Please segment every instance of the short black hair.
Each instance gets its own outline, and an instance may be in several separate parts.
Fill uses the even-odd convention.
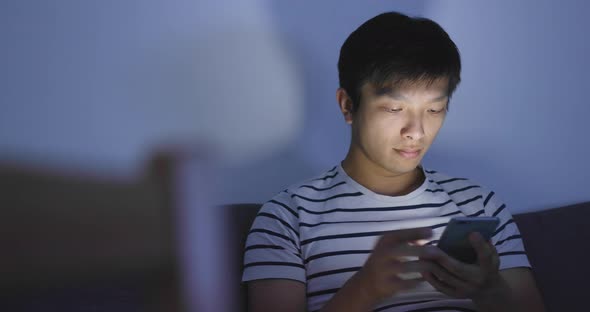
[[[387,12],[376,16],[364,23],[353,32],[349,36],[341,47],[338,65],[340,87],[346,90],[353,102],[353,111],[357,110],[360,103],[360,89],[366,83],[371,83],[378,87],[400,83],[424,82],[430,83],[442,78],[448,79],[448,94],[450,98],[460,81],[461,62],[459,52],[455,44],[441,26],[428,18],[415,18],[396,12]]]

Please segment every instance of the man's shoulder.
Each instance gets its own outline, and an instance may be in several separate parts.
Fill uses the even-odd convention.
[[[432,186],[433,192],[444,192],[463,210],[468,211],[468,213],[480,212],[485,211],[489,215],[496,215],[502,210],[506,207],[501,198],[493,191],[487,187],[471,179],[462,177],[455,177],[433,170],[425,170],[428,179]],[[468,210],[470,206],[473,210]]]
[[[325,196],[337,192],[345,184],[345,180],[337,165],[310,178],[292,184],[275,195],[267,204],[287,206],[292,208],[296,208],[296,198],[306,197]]]
[[[429,182],[435,184],[437,188],[446,192],[450,195],[456,194],[468,189],[471,190],[478,191],[482,193],[489,193],[490,191],[488,188],[473,179],[464,176],[458,175],[450,175],[446,173],[435,170],[425,168],[426,177],[429,181]]]
[[[291,185],[282,191],[291,194],[296,194],[302,192],[311,192],[315,191],[318,192],[322,192],[335,185],[343,182],[343,177],[337,165],[333,167],[324,171],[312,177],[298,182]]]

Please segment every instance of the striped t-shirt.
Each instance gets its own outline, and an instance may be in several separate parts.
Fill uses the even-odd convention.
[[[423,184],[411,193],[401,196],[386,196],[375,193],[364,187],[348,176],[341,166],[337,166],[318,177],[293,186],[278,194],[261,208],[250,230],[245,247],[243,281],[262,279],[290,279],[306,283],[308,311],[317,311],[363,266],[378,238],[386,231],[427,226],[433,229],[433,237],[429,244],[436,244],[451,217],[470,216],[496,216],[500,218],[500,224],[492,239],[500,257],[500,269],[519,267],[530,267],[518,229],[506,207],[494,193],[464,178],[451,178],[435,171],[423,170],[426,178]],[[375,307],[375,311],[470,311],[475,309],[473,303],[467,299],[453,299],[439,292],[425,281],[415,289],[394,296]]]

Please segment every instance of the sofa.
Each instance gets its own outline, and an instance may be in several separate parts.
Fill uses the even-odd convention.
[[[539,288],[548,311],[589,311],[585,297],[588,287],[586,283],[590,276],[590,243],[590,222],[585,218],[590,217],[590,201],[556,208],[519,214],[513,216],[520,229],[537,284]],[[243,311],[247,310],[247,299],[246,286],[240,282],[241,272],[240,268],[243,258],[241,253],[248,232],[253,220],[261,206],[260,204],[235,204],[226,206],[226,212],[234,230],[234,249],[235,268],[232,274],[234,279],[239,301]]]

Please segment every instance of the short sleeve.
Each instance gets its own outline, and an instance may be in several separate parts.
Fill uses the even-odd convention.
[[[487,216],[496,216],[501,220],[498,227],[492,238],[492,242],[496,248],[500,259],[500,270],[517,267],[531,267],[531,266],[525,251],[523,242],[518,228],[511,214],[506,206],[498,196],[492,190],[485,194],[484,207]]]
[[[282,192],[272,200],[263,205],[255,219],[247,238],[244,253],[244,267],[242,279],[243,282],[261,279],[290,279],[305,283],[306,279],[305,269],[301,255],[299,235],[299,219],[297,210],[290,206],[291,200],[289,193]]]

